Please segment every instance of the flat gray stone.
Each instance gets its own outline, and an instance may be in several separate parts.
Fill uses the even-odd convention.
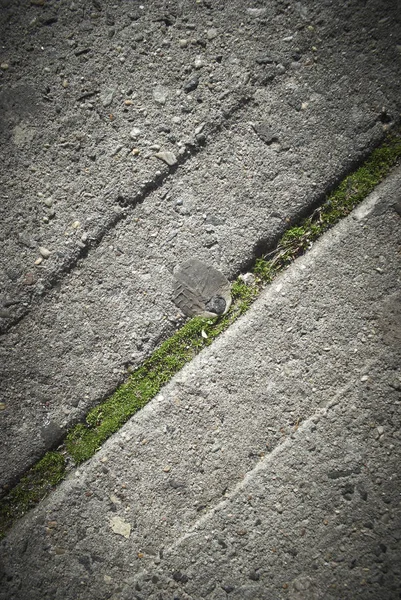
[[[221,272],[195,258],[193,258],[183,263],[179,268],[174,275],[173,292],[173,299],[177,306],[188,316],[209,316],[213,317],[225,314],[228,310],[231,304],[230,283]]]
[[[169,166],[173,166],[177,164],[177,159],[174,153],[173,153],[169,151],[162,151],[155,154],[155,157],[161,160],[167,164]]]

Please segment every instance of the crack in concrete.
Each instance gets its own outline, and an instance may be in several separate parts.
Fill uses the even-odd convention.
[[[156,171],[153,178],[141,184],[142,190],[131,199],[118,194],[116,203],[121,209],[93,232],[85,247],[75,247],[56,268],[48,272],[46,279],[40,283],[45,287],[40,293],[33,291],[15,316],[7,320],[5,324],[0,325],[0,335],[4,335],[28,315],[31,309],[68,274],[74,270],[80,260],[84,260],[92,250],[99,246],[106,234],[115,228],[117,224],[128,216],[130,210],[143,203],[149,195],[158,189],[186,163],[207,147],[206,138],[194,144],[187,144],[184,152],[177,157],[177,162],[162,173]],[[222,110],[219,119],[214,122],[210,122],[206,128],[206,133],[210,136],[217,136],[224,128],[225,124],[244,108],[254,98],[250,90],[247,94],[242,91],[230,107]],[[234,95],[239,90],[234,90]]]

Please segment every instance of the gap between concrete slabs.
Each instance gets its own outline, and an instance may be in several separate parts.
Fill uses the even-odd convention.
[[[46,450],[57,443],[71,424],[81,419],[88,409],[111,394],[127,374],[127,367],[138,367],[161,340],[169,337],[181,320],[170,296],[172,269],[178,263],[194,255],[219,268],[231,279],[255,252],[274,243],[290,223],[314,205],[327,189],[327,182],[343,174],[344,164],[350,166],[349,149],[354,147],[354,140],[341,138],[335,148],[323,122],[316,126],[316,141],[311,152],[302,153],[302,160],[321,183],[318,187],[307,177],[299,178],[299,162],[289,163],[286,155],[255,141],[248,125],[240,124],[239,132],[234,132],[230,139],[220,136],[213,142],[211,156],[204,155],[202,164],[185,165],[180,178],[172,184],[170,202],[159,190],[147,198],[146,204],[136,209],[130,220],[119,224],[84,261],[44,298],[36,310],[25,318],[2,339],[3,369],[2,395],[9,409],[1,415],[4,426],[1,431],[3,460],[1,467],[4,485],[22,473]],[[262,185],[260,172],[253,167],[262,156],[266,163],[279,165],[283,175]],[[225,177],[221,178],[220,168],[213,157],[225,155],[227,145],[239,149],[233,155]],[[256,120],[260,119],[260,105],[246,115]],[[330,149],[330,159],[322,165],[321,159]],[[355,150],[354,158],[359,159],[363,150]],[[216,207],[216,193],[220,194],[222,201]],[[250,178],[244,180],[244,167]],[[247,155],[241,150],[249,147]],[[266,218],[266,204],[270,213]]]
[[[191,322],[166,344],[138,371],[136,379],[132,378],[125,390],[121,389],[105,403],[88,415],[87,421],[95,430],[78,429],[72,435],[68,447],[74,459],[80,461],[91,456],[102,442],[132,414],[155,394],[163,383],[167,380],[204,345],[208,343],[235,318],[235,311],[225,320],[218,321],[215,326],[209,322]],[[292,229],[284,236],[274,260],[266,262],[258,260],[255,271],[265,282],[269,281],[280,266],[286,264],[309,246],[312,241],[331,224],[347,212],[366,195],[367,191],[386,173],[397,155],[397,137],[389,146],[385,145],[374,152],[371,158],[357,172],[342,183],[337,192],[333,193],[313,217],[302,222],[299,226]],[[17,511],[26,510],[27,506],[40,499],[49,485],[55,485],[63,475],[64,471],[62,454],[53,454],[45,457],[10,494],[19,507]],[[232,289],[239,299],[239,305],[236,310],[243,311],[249,304],[256,291],[236,283]],[[209,338],[206,342],[201,335],[205,334],[206,329]],[[7,513],[7,498],[3,507]],[[134,408],[129,408],[134,399]],[[166,370],[167,362],[170,366]]]
[[[255,94],[252,105],[205,147],[205,151],[183,165],[169,189],[154,191],[140,207],[131,211],[132,221],[116,227],[73,271],[67,275],[3,341],[2,400],[9,408],[3,416],[1,456],[8,458],[0,467],[6,483],[16,479],[29,465],[62,438],[64,430],[83,417],[90,407],[109,395],[126,376],[128,367],[135,368],[174,330],[179,319],[169,296],[172,267],[193,254],[221,269],[230,279],[239,273],[245,261],[276,241],[291,220],[297,219],[376,144],[399,113],[399,78],[395,76],[399,54],[394,40],[396,23],[394,7],[383,8],[380,2],[369,2],[362,7],[354,0],[340,12],[317,1],[304,10],[294,5],[283,12],[279,4],[270,6],[269,18],[259,19],[240,2],[212,4],[209,15],[221,24],[220,34],[208,43],[203,57],[213,61],[213,75],[225,89],[217,98],[203,81],[207,102],[193,102],[193,110],[178,135],[195,132],[195,120],[212,121],[216,104],[223,113],[231,103],[232,81],[240,81],[240,89],[247,78]],[[79,213],[72,218],[70,198],[76,199],[73,185],[63,192],[65,214],[58,223],[68,227],[68,240],[79,240],[80,228],[71,228],[71,222],[86,222],[86,210],[109,216],[116,198],[113,186],[124,182],[128,189],[142,179],[143,171],[130,172],[131,166],[113,159],[111,177],[109,154],[96,166],[97,176],[89,183],[84,174],[85,186],[103,190],[105,181],[113,187],[110,197],[79,198]],[[51,55],[48,44],[61,44],[74,69],[81,69],[88,78],[109,58],[94,30],[81,35],[103,54],[75,54],[62,37],[54,36],[54,21],[49,26],[38,23],[36,40],[46,39],[45,51],[22,56],[18,71],[11,68],[2,73],[8,86],[5,96],[15,98],[12,82],[22,75],[21,85],[36,81],[40,69],[30,69]],[[11,161],[2,165],[10,168],[19,193],[12,197],[7,213],[6,241],[14,240],[19,219],[13,211],[21,197],[19,181],[32,188],[44,178]],[[153,2],[150,12],[137,20],[153,30],[151,44],[161,44],[163,37],[177,38],[183,6],[178,4],[177,30],[162,23],[160,31],[151,13],[157,7]],[[118,122],[101,128],[104,139],[97,142],[103,150],[128,133],[123,104],[115,112]],[[58,21],[64,32],[70,22],[87,26],[83,2],[76,11],[60,4]],[[141,55],[137,82],[145,104],[148,91],[153,102],[153,73],[149,74],[146,55]],[[53,250],[64,237],[65,229],[56,227],[57,218],[39,239]],[[77,79],[69,88],[58,87],[55,95],[71,107],[81,95]],[[191,4],[187,14],[200,34],[210,8]],[[153,104],[151,124],[172,118],[181,103],[177,98],[160,112]],[[65,185],[63,150],[46,175]],[[10,4],[5,14],[13,13],[11,20],[5,19],[8,33],[17,20],[42,8],[30,6],[26,13],[18,14],[18,5]],[[122,37],[128,42],[132,27],[123,5],[118,8]],[[61,123],[71,136],[82,122],[82,115],[95,114],[85,105],[71,124]],[[183,80],[172,65],[168,86],[182,85]],[[222,33],[238,27],[246,16],[246,25],[224,41]],[[57,67],[53,64],[42,74],[52,82]],[[1,256],[8,262],[14,254],[12,247]],[[37,145],[32,145],[33,162],[44,164],[35,153]],[[57,139],[57,117],[50,138]],[[11,118],[26,118],[23,108]],[[97,22],[104,32],[104,11]],[[30,249],[24,259],[35,261]],[[126,82],[125,64],[120,81]],[[222,52],[221,64],[213,57]],[[374,29],[375,49],[370,47]],[[274,55],[265,54],[267,44]],[[11,53],[21,51],[15,43]],[[140,86],[148,73],[145,89]],[[29,70],[24,78],[22,64]],[[333,31],[337,36],[333,52]],[[189,43],[188,57],[194,50]]]
[[[238,484],[256,467],[255,476],[247,480],[252,484],[263,470],[258,461],[296,433],[300,455],[287,454],[292,442],[285,447],[283,469],[279,464],[267,491],[263,480],[251,492],[268,508],[267,520],[273,509],[278,513],[272,536],[278,537],[279,521],[290,517],[283,492],[283,480],[299,470],[298,461],[311,455],[312,471],[301,469],[287,502],[298,505],[294,528],[309,518],[314,527],[306,537],[308,551],[322,539],[322,531],[335,534],[336,520],[322,494],[316,507],[311,471],[319,483],[324,477],[322,456],[327,457],[330,478],[352,477],[348,492],[339,485],[332,505],[345,516],[350,502],[341,494],[351,494],[357,502],[356,483],[364,483],[373,499],[384,490],[389,506],[386,532],[398,510],[391,479],[369,475],[369,470],[393,468],[398,446],[390,448],[391,435],[397,433],[399,404],[393,398],[399,388],[400,331],[396,311],[399,294],[399,263],[396,250],[400,241],[399,216],[391,205],[399,189],[400,168],[354,212],[322,238],[314,247],[277,278],[241,319],[191,362],[154,399],[101,448],[98,454],[66,479],[54,493],[14,527],[2,544],[5,580],[0,597],[20,600],[41,598],[45,592],[57,598],[100,598],[106,592],[127,600],[143,588],[149,599],[167,589],[182,588],[183,598],[199,598],[192,585],[208,586],[189,566],[185,543],[191,548],[191,533],[209,524],[201,515],[228,498],[238,499]],[[237,548],[236,558],[232,554],[234,587],[248,586],[255,591],[246,571],[258,565],[249,562],[249,550],[254,546],[255,562],[260,560],[270,533],[263,530],[262,547],[248,537],[252,531],[252,501],[243,502],[233,505],[234,525],[225,544]],[[330,436],[307,434],[301,425],[316,414],[318,425],[322,407],[328,407],[334,397],[345,415],[336,425],[341,443],[333,450]],[[274,589],[296,575],[296,562],[287,567],[292,553],[281,543],[278,549]],[[342,431],[351,407],[367,449],[353,443]],[[222,563],[228,570],[212,532],[207,544],[208,561],[217,558],[215,576],[220,577]],[[299,504],[297,492],[308,471],[306,495],[309,489],[313,501]],[[318,562],[316,580],[325,576],[324,562]],[[353,544],[347,532],[345,553],[352,556]],[[194,561],[204,568],[205,552],[201,549]],[[370,438],[372,416],[379,436]],[[311,556],[302,563],[308,574]],[[181,563],[186,570],[170,572]],[[366,412],[365,394],[372,407]],[[261,582],[269,575],[261,568]],[[382,429],[389,434],[380,440]],[[277,450],[271,461],[281,457]],[[352,396],[356,409],[349,405]]]

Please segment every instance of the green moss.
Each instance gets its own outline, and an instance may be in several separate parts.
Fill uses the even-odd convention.
[[[259,291],[257,285],[247,285],[239,278],[231,285],[231,292],[234,304],[241,314],[248,309],[257,296]]]
[[[125,383],[110,397],[100,405],[91,410],[86,417],[85,424],[78,424],[68,433],[65,444],[68,452],[75,462],[79,464],[91,457],[108,437],[120,429],[123,424],[159,392],[162,387],[187,363],[206,346],[207,346],[241,314],[247,309],[255,296],[255,292],[251,292],[244,284],[238,281],[234,285],[233,295],[234,303],[229,313],[220,318],[208,319],[198,317],[194,318],[186,324],[169,339],[162,344],[143,365],[133,372]]]
[[[272,262],[267,260],[263,258],[257,258],[253,270],[253,272],[258,279],[262,282],[266,284],[271,282],[275,275],[276,271]]]
[[[113,395],[89,412],[84,423],[76,425],[68,433],[65,444],[66,450],[78,465],[93,456],[107,438],[114,433],[133,415],[158,393],[161,388],[188,362],[249,308],[259,293],[260,289],[272,281],[279,272],[310,247],[313,242],[360,203],[388,173],[401,156],[401,140],[399,132],[388,136],[387,141],[374,151],[363,165],[344,180],[309,217],[287,231],[282,237],[276,249],[268,256],[256,259],[253,271],[256,282],[254,286],[248,286],[239,278],[232,285],[233,304],[229,312],[222,317],[214,319],[195,318],[188,322],[168,340],[163,343],[143,364],[130,375],[126,383],[119,387]],[[48,452],[0,502],[0,537],[14,521],[47,494],[65,475],[64,457],[59,452]]]
[[[382,180],[401,157],[401,138],[399,132],[388,136],[386,142],[374,151],[363,165],[353,173],[344,179],[338,187],[326,198],[325,202],[308,217],[284,233],[273,255],[268,261],[266,257],[256,261],[254,272],[265,282],[270,282],[277,272],[289,264],[308,249],[316,239],[341,219],[348,215]]]
[[[4,536],[5,532],[13,522],[24,514],[44,497],[65,477],[65,460],[62,454],[58,452],[47,452],[43,458],[31,468],[13,489],[4,498],[0,499],[0,538]]]

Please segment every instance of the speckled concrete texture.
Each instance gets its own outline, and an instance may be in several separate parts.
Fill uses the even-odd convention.
[[[218,268],[230,281],[264,249],[271,248],[288,225],[307,211],[381,140],[386,130],[398,120],[400,111],[400,24],[396,3],[378,0],[337,2],[328,1],[248,3],[239,0],[122,2],[34,0],[1,0],[0,93],[0,215],[0,277],[1,377],[0,486],[3,491],[49,448],[60,442],[66,429],[106,396],[182,323],[182,316],[172,301],[173,268],[192,257]]]
[[[401,173],[399,168],[351,215],[322,238],[314,247],[274,281],[245,315],[181,371],[164,389],[47,499],[13,527],[1,545],[2,563],[1,599],[111,600],[286,599],[396,600],[400,593],[400,388],[400,216],[392,206],[398,197]]]

